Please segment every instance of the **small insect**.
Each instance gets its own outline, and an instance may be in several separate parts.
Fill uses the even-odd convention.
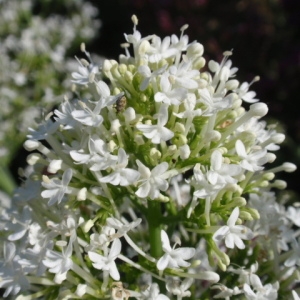
[[[123,112],[125,109],[127,102],[127,100],[125,96],[123,95],[124,96],[120,96],[117,100],[115,106],[117,113]]]

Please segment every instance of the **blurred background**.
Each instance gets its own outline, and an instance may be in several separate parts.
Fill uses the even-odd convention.
[[[190,24],[185,33],[189,35],[190,41],[196,40],[204,45],[206,59],[221,60],[224,51],[233,49],[232,64],[239,68],[237,78],[241,83],[245,81],[250,82],[255,76],[259,75],[261,79],[250,88],[257,93],[257,97],[269,106],[268,123],[278,123],[277,129],[286,133],[286,139],[277,153],[276,165],[286,161],[290,161],[300,166],[300,119],[299,109],[300,95],[300,4],[299,0],[166,0],[94,0],[88,1],[80,1],[94,8],[94,15],[90,10],[90,21],[94,20],[95,24],[90,23],[94,32],[86,39],[87,48],[93,57],[102,57],[117,59],[122,50],[119,45],[124,42],[124,33],[131,33],[133,26],[131,20],[132,14],[136,14],[139,20],[138,29],[144,36],[153,33],[162,37],[173,34],[179,35],[181,26],[185,24]],[[63,7],[62,2],[77,2],[76,0],[60,1],[32,1],[34,5],[34,14],[44,18],[59,14],[66,20],[69,16],[69,10]],[[300,191],[300,170],[290,174],[282,173],[277,177],[288,181],[288,188],[297,200],[297,195]],[[20,152],[16,151],[9,161],[8,165],[15,178],[17,168],[20,164]],[[76,53],[80,57],[79,44],[70,42],[70,46],[66,52],[68,59],[72,59]],[[65,78],[71,78],[69,74]]]

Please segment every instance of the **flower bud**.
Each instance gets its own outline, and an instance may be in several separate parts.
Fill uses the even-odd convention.
[[[192,58],[192,57],[197,55],[202,56],[204,52],[204,48],[203,45],[197,42],[195,43],[190,44],[187,48],[187,57]]]
[[[285,135],[281,133],[276,133],[278,134],[273,135],[271,138],[273,142],[277,144],[281,144],[285,139]]]
[[[33,151],[37,149],[39,147],[40,143],[39,141],[35,140],[27,140],[24,142],[24,146],[23,144],[24,148],[28,151]]]
[[[92,227],[94,226],[94,222],[90,219],[81,226],[83,230],[85,233],[89,232]]]
[[[275,180],[274,184],[273,182],[272,185],[272,186],[278,189],[282,190],[286,189],[287,185],[286,181],[282,180]]]
[[[271,163],[275,161],[276,159],[276,155],[273,153],[267,153],[266,156],[269,164],[270,163]]]
[[[179,146],[180,153],[180,157],[183,161],[184,160],[189,158],[191,152],[189,147],[186,143],[186,145],[184,145],[180,147]]]
[[[120,64],[119,66],[119,70],[120,74],[124,75],[127,70],[127,66],[124,64]]]
[[[251,221],[253,220],[253,218],[250,213],[242,210],[241,209],[239,217],[244,220]]]
[[[247,200],[243,197],[235,197],[233,200],[234,206],[237,207],[235,206],[241,207],[245,206],[247,204]]]
[[[29,165],[35,165],[38,161],[42,159],[42,156],[38,153],[32,153],[34,154],[29,154],[26,160]]]
[[[237,89],[239,85],[239,81],[234,79],[230,80],[228,80],[225,85],[226,89],[229,90],[233,90]]]
[[[83,187],[85,188],[80,189],[77,195],[77,200],[80,201],[85,201],[87,196],[87,188]]]
[[[201,56],[202,57],[198,57],[194,59],[193,64],[194,69],[201,69],[205,66],[206,62],[205,58]]]
[[[248,209],[248,211],[251,215],[254,221],[255,220],[260,219],[260,215],[258,211],[255,209],[250,207],[246,208]]]
[[[187,144],[188,141],[186,136],[182,134],[176,134],[172,140],[175,145],[179,147],[183,145]]]
[[[268,106],[264,103],[262,103],[258,102],[260,103],[255,103],[250,106],[249,112],[252,116],[257,117],[262,117],[266,115],[268,111]]]
[[[286,162],[282,164],[282,167],[284,171],[289,173],[294,172],[297,168],[295,164],[287,162]]]
[[[130,107],[128,107],[123,113],[126,122],[129,123],[136,118],[136,116],[134,108]]]
[[[52,174],[58,173],[56,172],[62,169],[62,165],[63,161],[61,160],[52,160],[49,165],[47,169],[48,172]]]
[[[275,176],[276,175],[272,172],[267,172],[263,175],[263,179],[269,181],[273,180]]]
[[[139,46],[138,51],[138,55],[142,56],[146,53],[147,53],[150,48],[151,48],[150,44],[147,40],[143,40]]]

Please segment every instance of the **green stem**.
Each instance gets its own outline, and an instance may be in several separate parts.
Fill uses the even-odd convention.
[[[162,216],[161,207],[161,203],[157,201],[149,200],[148,203],[148,212],[147,217],[149,228],[150,253],[152,257],[156,258],[160,258],[163,254],[161,236],[161,220]],[[155,282],[159,285],[161,293],[162,291],[163,293],[166,289],[164,282],[163,282],[155,277],[153,279],[154,283]]]
[[[12,195],[15,188],[16,188],[16,184],[11,174],[8,169],[4,166],[0,166],[0,188],[4,191],[9,195],[11,196]]]
[[[148,213],[147,217],[149,226],[149,230],[150,250],[151,256],[156,257],[154,258],[159,258],[161,257],[163,253],[162,249],[161,234],[161,215],[162,217],[160,205],[162,205],[157,201],[150,201],[152,200],[148,201]]]

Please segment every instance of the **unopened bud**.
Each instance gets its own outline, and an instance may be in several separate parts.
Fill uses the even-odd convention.
[[[52,174],[53,174],[57,173],[57,171],[61,170],[63,161],[61,160],[52,160],[49,165],[47,169],[48,172]]]
[[[27,140],[24,142],[24,146],[23,144],[24,148],[28,151],[32,151],[35,150],[39,147],[40,143],[39,141],[35,140]]]
[[[237,89],[239,85],[239,81],[234,79],[230,80],[228,80],[225,85],[226,89],[229,90],[233,90]]]
[[[253,218],[249,212],[244,211],[240,211],[240,213],[239,217],[244,220],[252,221],[253,219]]]
[[[42,159],[41,155],[37,153],[33,153],[33,154],[28,155],[27,160],[26,160],[29,165],[34,165],[41,159]]]
[[[281,190],[286,189],[287,185],[286,181],[282,180],[275,180],[275,181],[272,185],[272,186]]]
[[[285,135],[281,133],[276,133],[278,134],[273,135],[271,138],[273,142],[277,144],[281,144],[285,139]]]
[[[83,187],[85,188],[80,189],[80,190],[77,195],[77,200],[80,201],[85,201],[87,196],[87,188]]]
[[[256,117],[261,117],[265,116],[268,112],[268,106],[264,103],[255,103],[250,106],[249,113]]]
[[[295,164],[287,162],[283,163],[282,167],[284,171],[290,173],[290,172],[294,172],[297,168]]]

